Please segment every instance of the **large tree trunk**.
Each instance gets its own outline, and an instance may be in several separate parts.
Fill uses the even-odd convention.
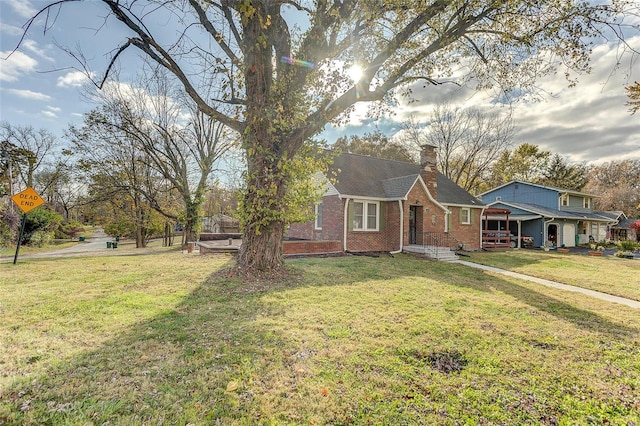
[[[135,232],[136,244],[136,248],[142,248],[146,247],[146,240],[145,236],[146,232],[145,219],[145,214],[144,209],[141,205],[141,201],[137,195],[134,195],[134,204],[136,220]]]
[[[288,180],[285,162],[294,156],[296,144],[284,133],[293,120],[290,109],[282,105],[285,101],[273,84],[273,49],[276,49],[276,57],[289,56],[290,52],[280,50],[278,46],[273,45],[274,39],[284,34],[276,34],[272,23],[265,27],[265,22],[269,22],[271,16],[276,17],[280,15],[278,2],[252,2],[256,12],[245,16],[243,23],[246,97],[249,101],[246,108],[246,127],[243,133],[243,145],[247,160],[247,188],[242,199],[242,207],[243,240],[237,266],[248,274],[256,272],[276,273],[284,267],[282,255],[282,243],[286,225],[285,214],[287,207],[285,198]],[[269,35],[265,41],[265,34]]]
[[[271,155],[256,157],[249,165],[249,174],[247,182],[247,189],[242,200],[244,215],[243,239],[238,261],[238,267],[246,273],[263,272],[271,273],[280,271],[284,266],[282,255],[282,245],[285,229],[284,213],[286,209],[284,197],[286,191],[286,175],[279,169],[277,157]]]
[[[185,199],[186,209],[186,218],[184,230],[185,236],[185,245],[190,242],[194,242],[197,238],[197,234],[196,229],[199,224],[199,213],[200,205],[188,199]]]
[[[259,234],[255,232],[255,228],[249,228],[243,235],[243,239],[238,261],[238,267],[245,271],[250,273],[260,271],[276,272],[282,269],[284,265],[282,254],[282,245],[284,230],[284,225],[282,221],[274,221],[265,226]]]

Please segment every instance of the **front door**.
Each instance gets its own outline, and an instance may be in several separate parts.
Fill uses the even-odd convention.
[[[410,206],[409,219],[409,243],[410,245],[415,244],[417,244],[416,231],[417,227],[416,226],[416,222],[417,212],[418,206]]]
[[[558,228],[556,224],[549,224],[548,227],[547,237],[549,242],[551,242],[552,246],[557,246]]]

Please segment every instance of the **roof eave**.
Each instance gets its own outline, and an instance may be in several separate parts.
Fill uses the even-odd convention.
[[[377,197],[360,195],[338,194],[340,199],[356,199],[360,200],[383,201],[403,201],[407,200],[407,196],[399,197]]]

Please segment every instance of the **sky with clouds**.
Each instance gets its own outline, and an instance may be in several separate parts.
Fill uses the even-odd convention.
[[[79,88],[86,83],[85,74],[71,67],[78,64],[58,46],[73,46],[80,37],[85,45],[85,57],[95,70],[104,70],[109,54],[115,46],[120,28],[116,22],[100,20],[107,12],[98,2],[80,2],[64,8],[63,13],[50,17],[50,24],[45,35],[42,21],[30,29],[18,51],[13,51],[23,33],[22,25],[49,1],[35,0],[0,0],[0,120],[19,126],[31,125],[37,128],[46,128],[61,138],[68,125],[81,123],[83,113],[95,106],[86,102]],[[592,57],[592,73],[580,76],[578,84],[570,89],[562,74],[543,78],[538,83],[545,90],[540,99],[519,101],[513,104],[513,114],[519,131],[517,141],[539,145],[542,149],[561,154],[570,161],[600,162],[624,159],[640,159],[640,113],[634,116],[629,115],[624,87],[640,79],[640,59],[625,55],[621,57],[618,42],[611,41],[595,46]],[[330,142],[345,134],[361,134],[379,129],[390,137],[401,128],[400,123],[413,115],[426,124],[434,104],[446,100],[457,105],[496,108],[495,96],[451,85],[415,89],[414,94],[418,101],[410,104],[400,103],[392,113],[376,119],[366,117],[364,106],[357,107],[348,123],[340,127],[328,126],[322,136]],[[640,33],[628,39],[629,45],[640,51]]]

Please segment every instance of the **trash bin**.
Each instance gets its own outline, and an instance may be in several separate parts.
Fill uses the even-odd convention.
[[[106,242],[107,248],[111,248],[112,244],[110,241],[108,241]]]
[[[85,237],[84,236],[80,236],[79,239],[80,242],[84,242],[85,241]]]
[[[113,242],[112,243],[112,248],[115,249],[118,247],[118,243],[119,242],[115,241]]]
[[[118,236],[116,236],[115,239],[116,242],[119,242],[120,237]]]
[[[575,245],[578,246],[579,244],[579,235],[575,235]]]

